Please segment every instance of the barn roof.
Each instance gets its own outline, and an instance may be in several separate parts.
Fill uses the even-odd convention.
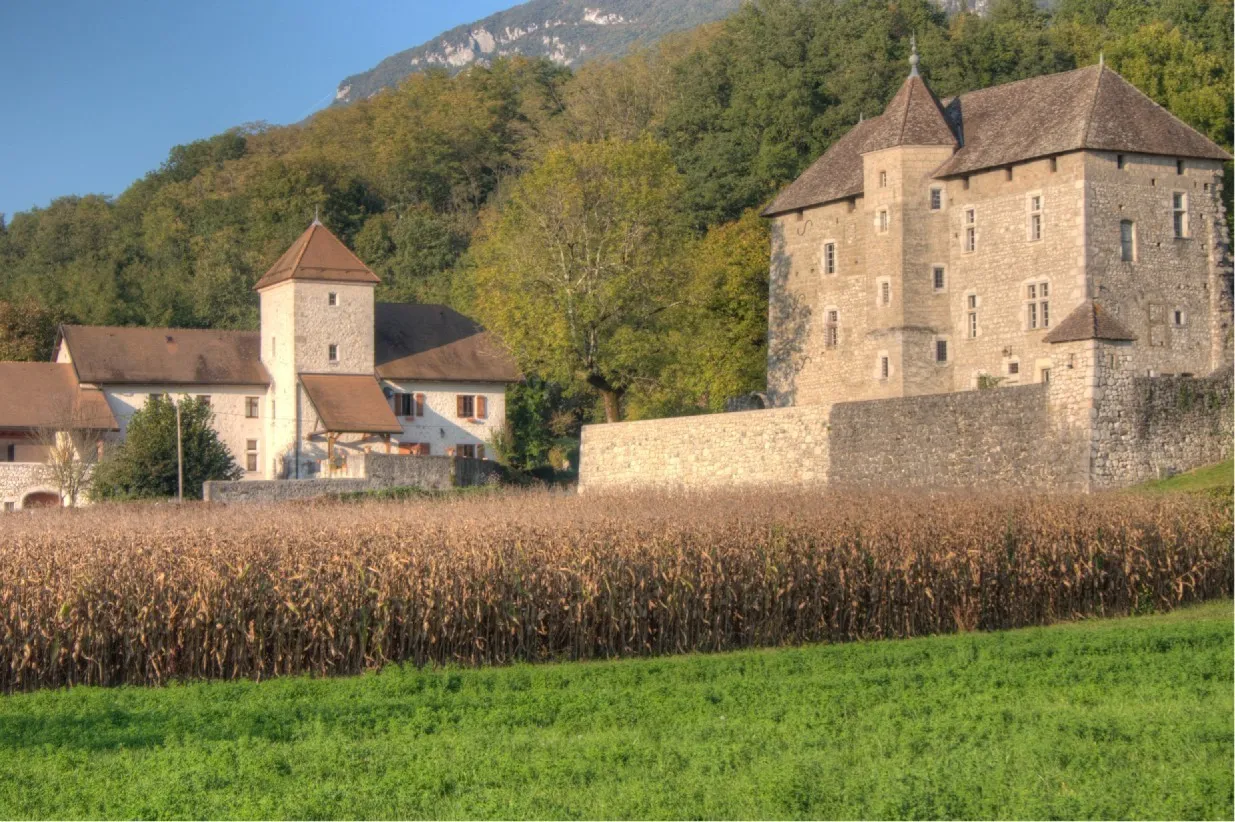
[[[260,345],[258,332],[188,329],[64,325],[60,330],[78,377],[84,383],[102,384],[250,385],[268,385],[271,379],[260,361]]]
[[[522,379],[517,365],[490,332],[471,319],[444,305],[379,303],[375,308],[375,359],[377,375],[394,380],[425,380],[487,382],[516,382]]]
[[[37,428],[118,430],[118,424],[101,390],[81,387],[71,364],[39,362],[0,362],[0,428]]]

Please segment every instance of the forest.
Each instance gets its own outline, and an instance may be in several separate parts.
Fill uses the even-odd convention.
[[[732,398],[764,388],[768,237],[758,209],[861,118],[880,113],[907,74],[910,34],[916,34],[924,76],[938,97],[1095,63],[1099,58],[1163,106],[1230,151],[1232,144],[1232,1],[1221,0],[1062,0],[1046,11],[1030,0],[997,0],[987,14],[945,15],[927,0],[756,0],[724,21],[665,39],[622,59],[588,64],[575,72],[543,60],[506,59],[456,75],[425,72],[365,101],[326,110],[297,126],[250,124],[170,150],[165,162],[116,196],[68,196],[0,221],[0,359],[46,359],[59,322],[251,329],[259,320],[253,284],[317,214],[381,277],[378,300],[448,303],[497,331],[529,379],[510,394],[511,459],[519,468],[543,464],[554,442],[575,435],[583,422],[718,411]],[[556,265],[566,288],[547,288],[545,271]]]

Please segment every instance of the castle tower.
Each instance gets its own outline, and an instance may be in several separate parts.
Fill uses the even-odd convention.
[[[919,57],[914,42],[910,59],[910,73],[860,149],[863,171],[863,210],[872,227],[866,267],[867,320],[868,338],[865,354],[871,368],[882,372],[886,356],[888,375],[882,382],[882,396],[901,396],[951,390],[951,376],[948,372],[951,321],[947,302],[934,299],[933,269],[947,260],[947,190],[932,174],[958,147],[957,139],[939,103],[918,72]]]
[[[268,453],[264,468],[267,477],[300,476],[304,441],[310,432],[305,420],[313,416],[301,379],[303,375],[374,376],[374,288],[380,279],[316,219],[313,223],[254,286],[260,297],[261,335],[260,357],[272,380],[263,413]]]

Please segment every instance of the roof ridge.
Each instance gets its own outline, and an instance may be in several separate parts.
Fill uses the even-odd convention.
[[[310,226],[308,230],[303,234],[304,240],[298,253],[290,268],[293,272],[297,269],[311,241],[313,233],[321,224],[316,218]]]
[[[1083,146],[1089,143],[1090,135],[1093,125],[1094,113],[1096,109],[1101,87],[1102,79],[1106,67],[1103,60],[1097,64],[1096,78],[1094,82],[1094,87],[1087,112],[1082,124],[1082,132],[1080,136],[1080,144]]]
[[[134,325],[102,325],[63,323],[63,328],[98,329],[129,330],[186,332],[198,332],[215,334],[222,333],[247,334],[260,333],[256,330],[209,328],[174,327]]]

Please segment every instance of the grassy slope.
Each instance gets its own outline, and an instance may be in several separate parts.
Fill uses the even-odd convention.
[[[1226,461],[1198,469],[1163,480],[1151,481],[1140,486],[1136,489],[1157,492],[1207,492],[1230,491],[1235,481],[1235,460]]]
[[[421,671],[403,667],[352,679],[199,684],[156,690],[127,689],[37,693],[0,699],[0,816],[527,817],[1232,817],[1232,606],[1219,601],[1172,614],[989,634],[632,661],[459,671]]]

